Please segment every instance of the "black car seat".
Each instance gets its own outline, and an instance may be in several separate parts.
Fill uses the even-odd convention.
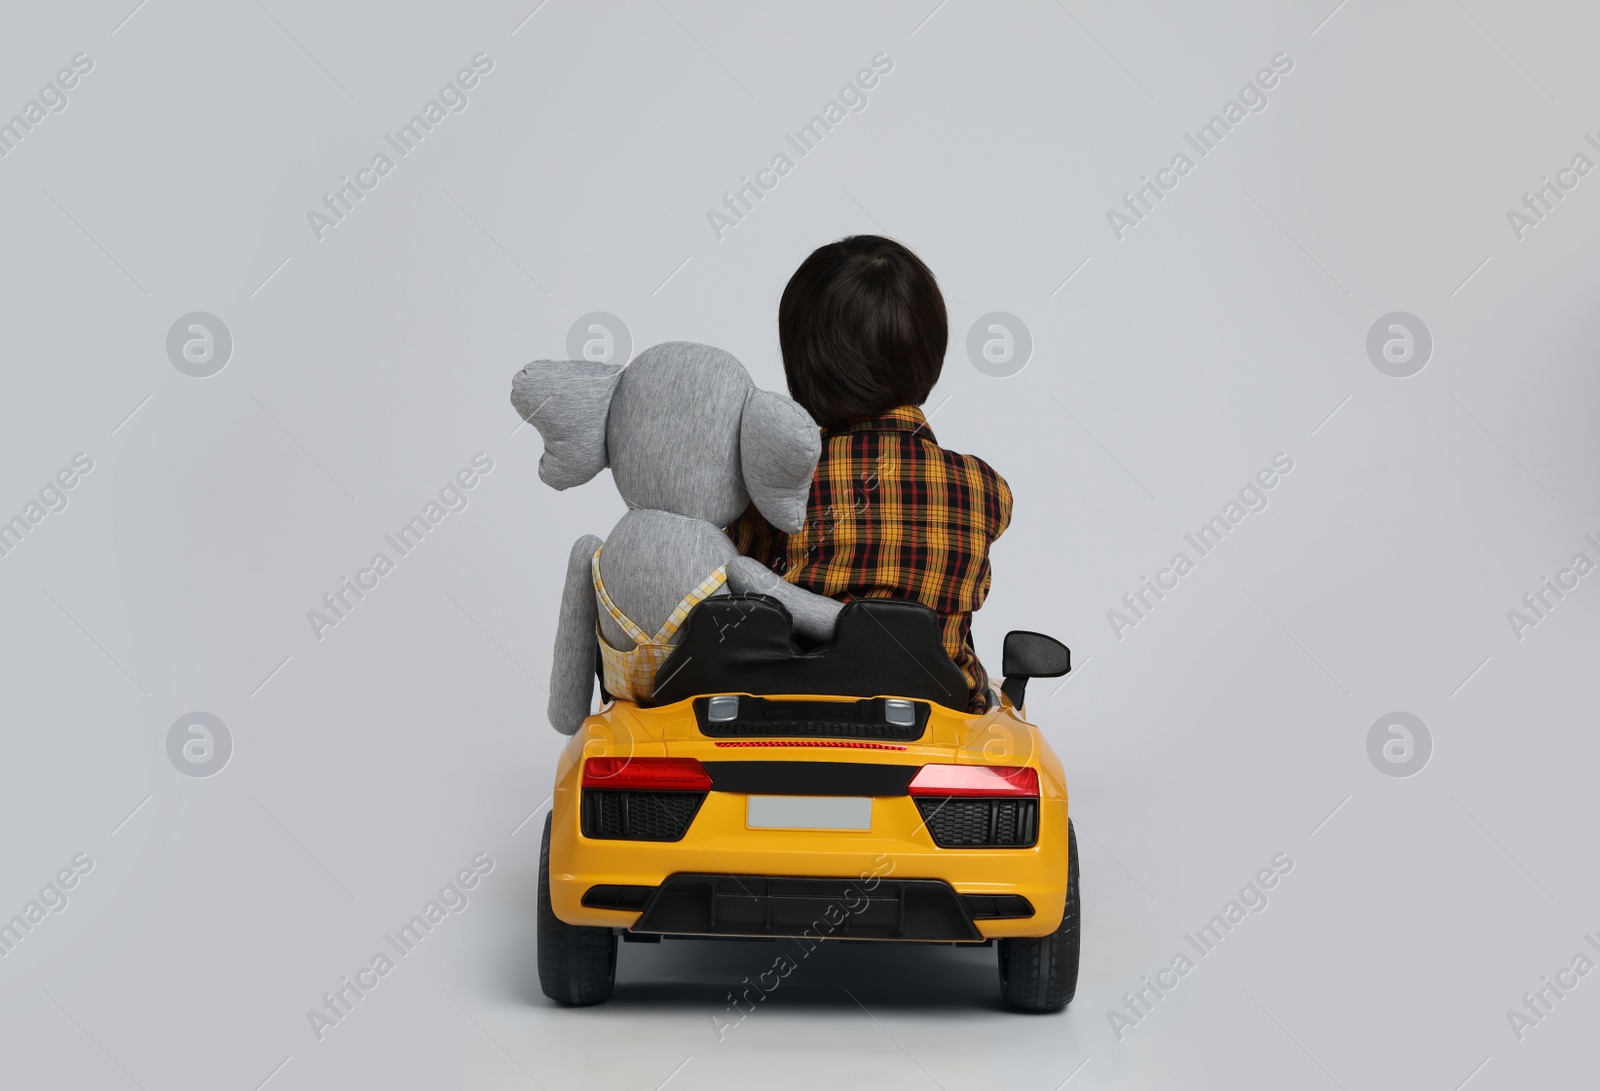
[[[693,608],[686,621],[683,639],[659,669],[651,705],[666,705],[697,696],[721,693],[798,694],[864,697],[888,695],[929,701],[959,711],[967,709],[969,694],[965,677],[945,651],[936,613],[916,602],[881,599],[851,601],[839,613],[832,641],[806,647],[796,637],[788,611],[776,600],[760,594],[711,597]]]

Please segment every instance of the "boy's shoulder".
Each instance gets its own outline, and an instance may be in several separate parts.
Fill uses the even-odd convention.
[[[930,429],[924,427],[916,436],[927,447],[937,452],[940,459],[953,471],[973,483],[1004,495],[1008,504],[1010,497],[1010,489],[1004,478],[981,457],[958,451],[940,444]]]
[[[958,493],[964,498],[963,505],[987,527],[990,537],[998,538],[1009,525],[1012,511],[1012,493],[1007,481],[981,457],[954,450],[940,444],[930,429],[925,426],[914,435],[925,454],[934,456],[941,465],[946,482],[958,483]]]
[[[976,502],[975,506],[985,509],[995,525],[994,536],[998,537],[1009,525],[1013,500],[1011,489],[1005,479],[980,457],[951,450],[935,444],[946,462],[963,483]]]
[[[982,479],[991,486],[1009,493],[1009,487],[1004,478],[979,456],[956,451],[935,443],[942,455],[950,462],[970,474]]]

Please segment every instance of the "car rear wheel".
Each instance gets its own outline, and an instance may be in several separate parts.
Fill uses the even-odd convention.
[[[997,943],[1002,995],[1007,1006],[1019,1011],[1047,1013],[1059,1011],[1071,1001],[1075,993],[1079,966],[1080,940],[1080,919],[1079,867],[1075,832],[1069,820],[1068,833],[1068,887],[1062,921],[1056,931],[1046,936],[1033,938],[1002,938]]]
[[[576,1006],[598,1004],[610,998],[614,986],[617,949],[617,938],[610,929],[569,925],[554,915],[550,897],[549,868],[552,816],[547,815],[541,845],[537,903],[538,969],[541,987],[545,995],[563,1005]]]

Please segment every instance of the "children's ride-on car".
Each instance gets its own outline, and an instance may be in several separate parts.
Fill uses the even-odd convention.
[[[983,713],[969,713],[967,682],[943,649],[935,615],[920,604],[889,600],[853,601],[840,613],[831,643],[800,649],[784,607],[764,596],[715,596],[694,607],[681,642],[661,667],[650,703],[612,701],[583,723],[561,754],[541,854],[538,901],[538,965],[543,992],[561,1004],[598,1004],[613,993],[618,938],[649,942],[668,937],[791,937],[805,949],[825,939],[997,945],[1003,999],[1023,1011],[1059,1011],[1074,995],[1079,961],[1078,863],[1062,764],[1021,712],[1028,678],[1061,676],[1071,668],[1067,647],[1039,633],[1011,632],[1005,640],[1001,698]]]

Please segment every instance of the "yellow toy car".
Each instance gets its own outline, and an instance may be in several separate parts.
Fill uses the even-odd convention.
[[[649,705],[612,700],[587,719],[560,756],[541,852],[538,901],[538,966],[544,994],[568,1006],[603,1002],[613,993],[618,938],[651,943],[665,937],[790,937],[804,946],[825,940],[997,945],[1003,999],[1016,1010],[1057,1011],[1074,996],[1079,958],[1078,862],[1063,768],[1037,728],[1021,717],[1027,679],[1059,676],[1071,669],[1068,648],[1041,633],[1011,632],[1004,643],[1002,695],[985,713],[969,713],[966,681],[943,649],[935,614],[918,604],[891,600],[852,601],[839,615],[834,638],[826,647],[798,647],[785,609],[763,596],[716,596],[693,609],[681,642],[662,666]]]

